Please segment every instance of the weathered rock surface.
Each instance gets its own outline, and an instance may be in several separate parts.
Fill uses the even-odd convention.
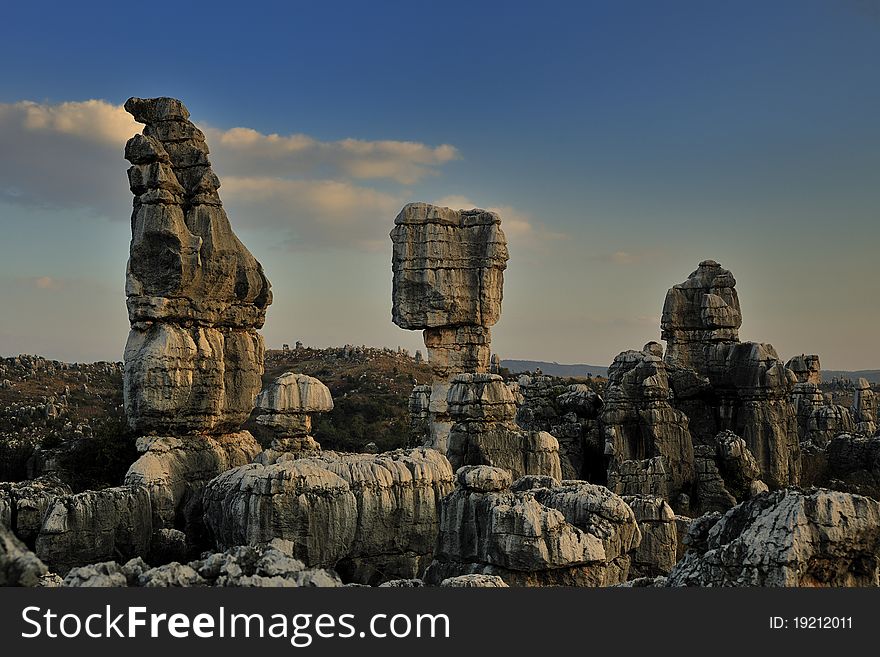
[[[429,362],[435,378],[427,400],[422,399],[422,390],[415,394],[415,430],[424,423],[427,428],[425,445],[447,454],[453,422],[447,411],[447,397],[450,393],[450,378],[462,373],[489,373],[491,359],[490,328],[500,317],[503,292],[503,274],[509,256],[500,218],[497,214],[482,210],[454,210],[422,203],[413,203],[405,206],[396,219],[391,235],[393,246],[392,270],[393,274],[392,319],[401,328],[413,330],[423,329]]]
[[[671,507],[663,498],[655,496],[624,496],[623,498],[633,511],[642,537],[641,541],[631,554],[631,566],[629,572],[629,578],[650,577],[668,574],[676,563],[678,546],[676,517]]]
[[[224,433],[235,430],[247,419],[260,388],[264,349],[262,337],[255,331],[264,324],[266,309],[271,302],[270,285],[257,261],[234,235],[217,192],[220,183],[210,166],[204,135],[188,120],[189,113],[180,101],[170,98],[129,99],[124,108],[145,126],[143,134],[134,136],[126,145],[125,155],[132,165],[128,172],[131,190],[135,197],[132,218],[132,234],[126,284],[127,303],[131,330],[125,353],[125,403],[130,425],[137,431],[177,435],[192,432]]]
[[[319,379],[302,374],[287,372],[272,381],[259,395],[256,403],[257,415],[256,422],[272,439],[271,449],[264,452],[260,461],[266,463],[273,462],[281,453],[312,454],[320,451],[320,445],[309,434],[311,430],[311,415],[315,413],[324,413],[333,409],[333,400],[329,390]]]
[[[667,341],[665,359],[677,408],[686,413],[695,444],[709,444],[719,431],[730,430],[743,438],[759,464],[763,479],[774,488],[798,483],[800,461],[797,417],[789,396],[799,377],[782,363],[772,345],[752,342],[740,343],[738,332],[742,319],[733,276],[713,261],[703,261],[684,283],[672,287],[667,294],[661,325],[663,339]]]
[[[206,524],[220,545],[257,544],[280,538],[295,542],[295,556],[311,566],[336,566],[347,580],[376,584],[384,579],[417,577],[430,559],[437,533],[440,501],[452,488],[452,472],[447,460],[436,451],[420,448],[374,455],[325,452],[320,457],[281,459],[272,465],[250,464],[222,473],[206,487],[203,497]]]
[[[0,525],[7,527],[28,546],[33,547],[47,510],[59,496],[68,495],[72,492],[69,486],[51,475],[45,475],[35,479],[18,482],[0,482]]]
[[[186,528],[192,519],[188,517],[188,506],[207,482],[223,472],[251,462],[262,448],[249,432],[241,431],[233,434],[192,438],[182,437],[145,437],[138,440],[138,447],[142,454],[129,469],[125,477],[125,483],[134,486],[143,486],[148,490],[152,507],[153,526],[157,529],[179,526]]]
[[[706,352],[713,344],[739,342],[738,331],[742,323],[742,318],[738,296],[735,289],[736,281],[731,272],[722,268],[716,261],[706,260],[701,263],[685,282],[675,285],[668,291],[663,308],[661,322],[661,338],[667,342],[666,361],[699,372],[706,370],[708,359]]]
[[[794,373],[797,383],[807,383],[817,385],[821,382],[821,368],[819,356],[814,354],[808,355],[802,355],[793,357],[785,363],[785,367]]]
[[[864,378],[859,378],[854,387],[854,395],[852,407],[852,415],[855,422],[855,431],[870,436],[874,435],[877,430],[877,407],[878,403],[870,383]]]
[[[203,555],[201,559],[184,564],[175,562],[154,568],[150,567],[140,559],[134,559],[121,566],[111,561],[73,569],[64,580],[63,586],[74,587],[119,586],[164,587],[221,586],[249,587],[333,587],[342,585],[338,576],[332,571],[306,568],[303,562],[293,557],[294,548],[291,542],[276,540],[265,545],[257,546],[239,546],[223,552]]]
[[[58,497],[48,510],[36,541],[36,553],[53,571],[63,574],[73,567],[107,560],[119,556],[126,558],[148,554],[153,527],[149,491],[141,486],[122,486]]]
[[[688,537],[690,549],[668,576],[667,586],[877,586],[880,582],[880,503],[870,498],[822,489],[806,492],[790,488],[760,495],[735,507],[722,516],[708,516],[695,522]]]
[[[4,525],[0,525],[0,586],[24,586],[29,587],[38,586],[42,577],[47,573],[47,568],[37,556]]]
[[[508,469],[515,479],[525,475],[547,475],[559,480],[562,476],[559,455],[559,445],[555,438],[547,432],[521,430],[514,421],[516,414],[516,396],[499,375],[479,374],[459,374],[452,379],[447,399],[447,412],[453,423],[450,431],[447,455],[453,470],[465,465],[488,465]]]
[[[467,574],[448,578],[443,580],[440,584],[441,587],[476,588],[508,588],[508,584],[500,577],[492,575],[478,574]]]
[[[605,436],[605,453],[608,458],[609,485],[617,494],[640,495],[659,495],[672,502],[680,495],[690,493],[694,480],[694,455],[687,415],[671,406],[672,394],[659,343],[650,343],[641,351],[629,351],[619,354],[609,368],[605,402],[600,417]]]
[[[469,326],[489,327],[497,322],[501,311],[503,273],[509,256],[499,215],[483,210],[455,210],[423,203],[410,203],[404,207],[395,220],[395,226],[391,233],[393,245],[393,301],[392,316],[395,324],[406,329],[424,329]]]
[[[497,575],[509,585],[522,586],[553,585],[603,586],[625,581],[629,567],[629,553],[639,544],[641,537],[632,509],[619,497],[603,487],[577,481],[557,482],[549,477],[524,477],[511,485],[509,471],[489,466],[465,466],[456,472],[456,488],[443,502],[436,556],[425,574],[425,582],[437,584],[450,577],[470,574]]]

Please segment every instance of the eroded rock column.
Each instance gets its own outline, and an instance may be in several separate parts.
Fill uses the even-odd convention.
[[[430,365],[435,377],[428,396],[427,413],[428,436],[425,444],[447,455],[454,469],[465,464],[497,465],[511,470],[515,476],[537,473],[560,477],[558,443],[550,434],[520,431],[514,422],[516,411],[514,395],[499,375],[490,373],[491,355],[491,328],[500,318],[503,292],[503,275],[509,255],[499,215],[485,210],[455,210],[423,203],[406,204],[396,219],[391,235],[393,246],[393,322],[404,329],[423,330]],[[421,412],[424,407],[423,390],[419,390],[412,406]]]

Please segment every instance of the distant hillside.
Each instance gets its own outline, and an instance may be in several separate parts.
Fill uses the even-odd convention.
[[[821,369],[822,381],[829,382],[835,378],[846,378],[854,381],[860,378],[865,378],[871,383],[880,383],[880,370],[869,370],[847,371],[831,370]]]
[[[561,364],[554,362],[550,362],[523,360],[501,360],[501,366],[509,370],[513,373],[518,373],[531,372],[538,368],[546,375],[562,377],[585,377],[589,374],[593,376],[607,376],[608,367],[584,364]]]

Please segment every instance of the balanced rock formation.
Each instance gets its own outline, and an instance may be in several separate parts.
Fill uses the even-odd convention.
[[[630,553],[640,542],[641,536],[633,511],[624,501],[606,488],[581,481],[558,482],[550,477],[526,476],[512,483],[508,470],[489,466],[467,466],[457,470],[455,490],[443,500],[439,535],[434,559],[424,576],[428,584],[438,584],[448,578],[468,574],[495,575],[511,586],[567,585],[582,586],[605,586],[626,581],[630,563]]]
[[[685,282],[674,286],[667,293],[661,322],[662,336],[668,343],[664,359],[668,369],[676,407],[688,414],[690,430],[695,443],[709,444],[719,431],[730,430],[743,438],[759,463],[764,480],[771,486],[778,487],[798,483],[800,461],[797,420],[790,396],[798,377],[785,367],[772,345],[752,342],[740,343],[738,332],[742,319],[734,276],[714,261],[703,261]]]
[[[172,98],[129,99],[124,107],[139,122],[145,124],[144,133],[129,140],[124,154],[131,163],[129,180],[134,199],[132,237],[126,283],[127,304],[131,329],[125,353],[125,405],[130,424],[137,432],[176,435],[191,433],[222,433],[236,430],[248,418],[261,384],[264,344],[257,330],[262,327],[271,298],[270,285],[257,261],[234,234],[217,192],[220,182],[211,169],[204,134],[189,121],[189,113],[181,102]]]
[[[333,409],[333,401],[329,389],[318,379],[302,374],[288,372],[275,379],[261,392],[256,401],[257,416],[255,422],[272,436],[272,448],[264,453],[265,461],[272,461],[281,453],[311,454],[320,450],[320,446],[310,435],[312,414],[328,412]]]
[[[694,480],[694,453],[687,415],[671,406],[672,397],[661,345],[654,342],[646,344],[642,351],[627,351],[619,354],[609,368],[605,403],[600,417],[605,437],[605,453],[608,459],[608,480],[610,488],[620,495],[658,495],[678,506],[682,504],[681,495],[690,495]]]
[[[294,556],[310,566],[335,567],[350,581],[374,584],[388,579],[417,577],[431,559],[438,530],[440,501],[452,488],[452,472],[447,459],[434,450],[420,448],[379,454],[344,454],[325,452],[315,457],[295,458],[282,454],[274,464],[253,463],[225,472],[209,483],[203,492],[203,504],[206,523],[219,546],[256,545],[278,538],[292,541],[295,545]]]
[[[794,487],[760,495],[735,507],[722,516],[714,514],[695,521],[688,536],[689,550],[668,576],[667,586],[879,586],[880,579],[880,503],[870,498],[822,489],[803,492]]]
[[[487,373],[491,365],[490,327],[500,318],[503,289],[503,274],[509,257],[500,217],[492,212],[481,210],[455,210],[423,203],[412,203],[405,206],[395,220],[395,226],[390,235],[393,243],[392,270],[393,274],[392,319],[397,326],[411,330],[423,330],[429,363],[436,378],[432,387],[429,405],[429,435],[426,445],[445,453],[452,423],[445,413],[450,376],[461,373]]]

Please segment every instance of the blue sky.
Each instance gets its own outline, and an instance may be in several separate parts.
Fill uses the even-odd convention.
[[[420,346],[420,334],[399,330],[390,323],[390,228],[396,211],[409,199],[498,208],[512,243],[503,314],[492,342],[502,357],[608,364],[616,353],[658,338],[663,295],[707,257],[718,260],[736,274],[745,317],[742,338],[772,342],[784,358],[803,351],[819,353],[826,368],[880,368],[872,327],[880,321],[875,280],[880,195],[880,4],[876,0],[793,2],[590,2],[576,3],[457,2],[187,3],[33,3],[6,7],[0,31],[0,229],[0,304],[0,353],[37,352],[70,360],[120,357],[127,329],[122,291],[130,210],[122,152],[127,126],[114,112],[128,96],[179,96],[208,133],[223,198],[237,232],[266,268],[276,296],[265,331],[270,347],[299,340],[316,345],[355,343]],[[269,135],[307,135],[308,145],[295,153],[273,151]]]

